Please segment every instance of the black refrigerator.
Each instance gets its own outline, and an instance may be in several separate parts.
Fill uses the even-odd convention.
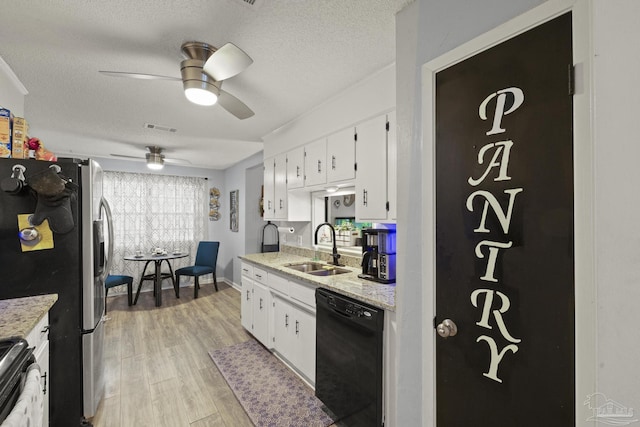
[[[58,299],[50,311],[49,425],[55,427],[70,427],[90,424],[86,420],[94,415],[104,391],[103,349],[104,281],[109,269],[108,262],[112,239],[109,207],[102,195],[102,169],[94,160],[60,159],[56,162],[2,158],[0,162],[0,278],[0,299],[16,298],[46,294],[58,294]]]

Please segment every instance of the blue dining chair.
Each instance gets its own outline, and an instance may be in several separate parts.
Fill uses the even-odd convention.
[[[105,281],[105,315],[107,311],[106,297],[107,299],[109,289],[118,286],[123,285],[127,285],[128,305],[131,306],[132,304],[132,295],[133,277],[125,275],[108,275]]]
[[[216,266],[219,247],[220,243],[217,241],[201,241],[198,246],[195,263],[195,265],[181,268],[175,271],[176,279],[176,295],[179,299],[179,290],[180,276],[190,276],[194,277],[194,299],[198,298],[199,282],[199,276],[209,274],[213,275],[215,290],[218,291],[216,272]]]

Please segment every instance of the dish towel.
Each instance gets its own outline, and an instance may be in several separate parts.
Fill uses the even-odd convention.
[[[27,368],[26,380],[16,404],[7,417],[2,423],[0,427],[42,427],[44,404],[43,392],[41,384],[41,378],[40,367],[34,363]]]

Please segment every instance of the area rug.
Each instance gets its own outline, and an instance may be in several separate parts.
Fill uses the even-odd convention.
[[[267,426],[280,427],[326,427],[334,422],[321,408],[323,403],[315,397],[313,390],[259,343],[253,339],[248,341],[228,347],[211,351],[209,354],[253,423],[259,427]]]

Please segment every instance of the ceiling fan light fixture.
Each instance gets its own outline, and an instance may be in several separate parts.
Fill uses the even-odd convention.
[[[162,154],[158,153],[147,153],[146,155],[147,163],[147,167],[152,170],[161,170],[164,166],[164,157]]]
[[[217,102],[218,96],[214,93],[206,89],[199,87],[190,87],[184,89],[185,97],[191,102],[198,105],[205,106],[212,106]]]

